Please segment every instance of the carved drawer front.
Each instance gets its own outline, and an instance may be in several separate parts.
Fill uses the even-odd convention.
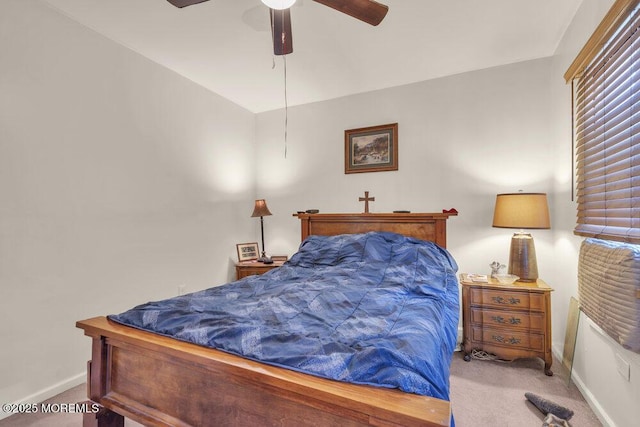
[[[544,305],[544,295],[535,293],[501,290],[472,288],[470,292],[471,305],[481,305],[489,307],[495,307],[543,311]]]
[[[531,333],[524,331],[520,331],[504,329],[485,328],[472,326],[472,337],[473,341],[494,345],[500,345],[506,347],[510,347],[536,351],[544,351],[544,335]]]
[[[253,275],[259,275],[265,272],[265,270],[264,269],[254,268],[243,268],[239,274],[240,276],[245,277]]]
[[[483,309],[475,307],[471,309],[471,323],[482,325],[486,327],[490,327],[494,326],[532,330],[533,331],[543,333],[545,325],[543,313],[532,313],[516,311],[497,310]]]

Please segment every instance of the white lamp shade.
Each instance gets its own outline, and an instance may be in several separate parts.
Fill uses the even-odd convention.
[[[265,5],[272,9],[279,10],[287,9],[291,7],[295,2],[297,0],[261,0]]]

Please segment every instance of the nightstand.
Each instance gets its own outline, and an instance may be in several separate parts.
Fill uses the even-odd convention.
[[[552,290],[541,278],[534,282],[517,282],[507,285],[490,278],[488,282],[470,282],[464,273],[459,279],[462,286],[463,346],[466,361],[469,361],[472,350],[477,349],[493,354],[503,360],[531,357],[539,357],[545,361],[544,371],[546,375],[552,376],[551,329],[550,294]]]
[[[253,275],[260,275],[265,273],[275,268],[282,266],[286,260],[286,257],[283,257],[279,259],[274,259],[274,262],[271,264],[266,264],[256,261],[249,261],[237,262],[235,267],[236,269],[236,280],[239,280],[245,277]]]

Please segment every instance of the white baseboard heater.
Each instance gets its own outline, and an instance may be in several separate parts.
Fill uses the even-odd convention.
[[[640,353],[640,245],[634,245],[589,238],[582,242],[579,255],[578,274],[579,300],[582,311],[610,336],[625,348]]]

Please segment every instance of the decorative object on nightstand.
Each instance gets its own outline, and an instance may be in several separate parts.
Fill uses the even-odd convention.
[[[549,213],[546,193],[526,193],[521,192],[515,193],[497,194],[492,227],[521,229],[512,235],[509,260],[508,273],[518,276],[520,281],[529,282],[535,282],[538,276],[537,262],[533,238],[530,233],[525,233],[522,229],[550,229]]]
[[[479,350],[494,355],[496,359],[511,360],[518,358],[538,357],[544,360],[544,373],[549,376],[553,375],[552,371],[550,294],[552,290],[543,280],[538,279],[534,282],[525,282],[517,281],[511,284],[503,284],[494,278],[489,278],[487,282],[479,282],[474,280],[475,275],[462,274],[460,278],[462,290],[463,340],[464,359],[470,362],[472,351]]]
[[[511,284],[519,280],[519,277],[515,275],[509,274],[497,274],[491,277],[495,278],[500,284]]]
[[[246,261],[253,261],[258,259],[259,250],[257,242],[251,243],[242,243],[236,245],[237,249],[238,259],[239,262]]]
[[[265,248],[264,237],[263,216],[271,216],[272,214],[269,210],[264,199],[255,200],[254,210],[251,217],[260,217],[262,248],[261,256],[257,261],[267,264],[273,263],[272,258],[267,257]]]
[[[489,265],[491,269],[491,277],[493,277],[495,278],[497,274],[500,274],[500,270],[506,267],[505,265],[497,261],[494,261]]]

